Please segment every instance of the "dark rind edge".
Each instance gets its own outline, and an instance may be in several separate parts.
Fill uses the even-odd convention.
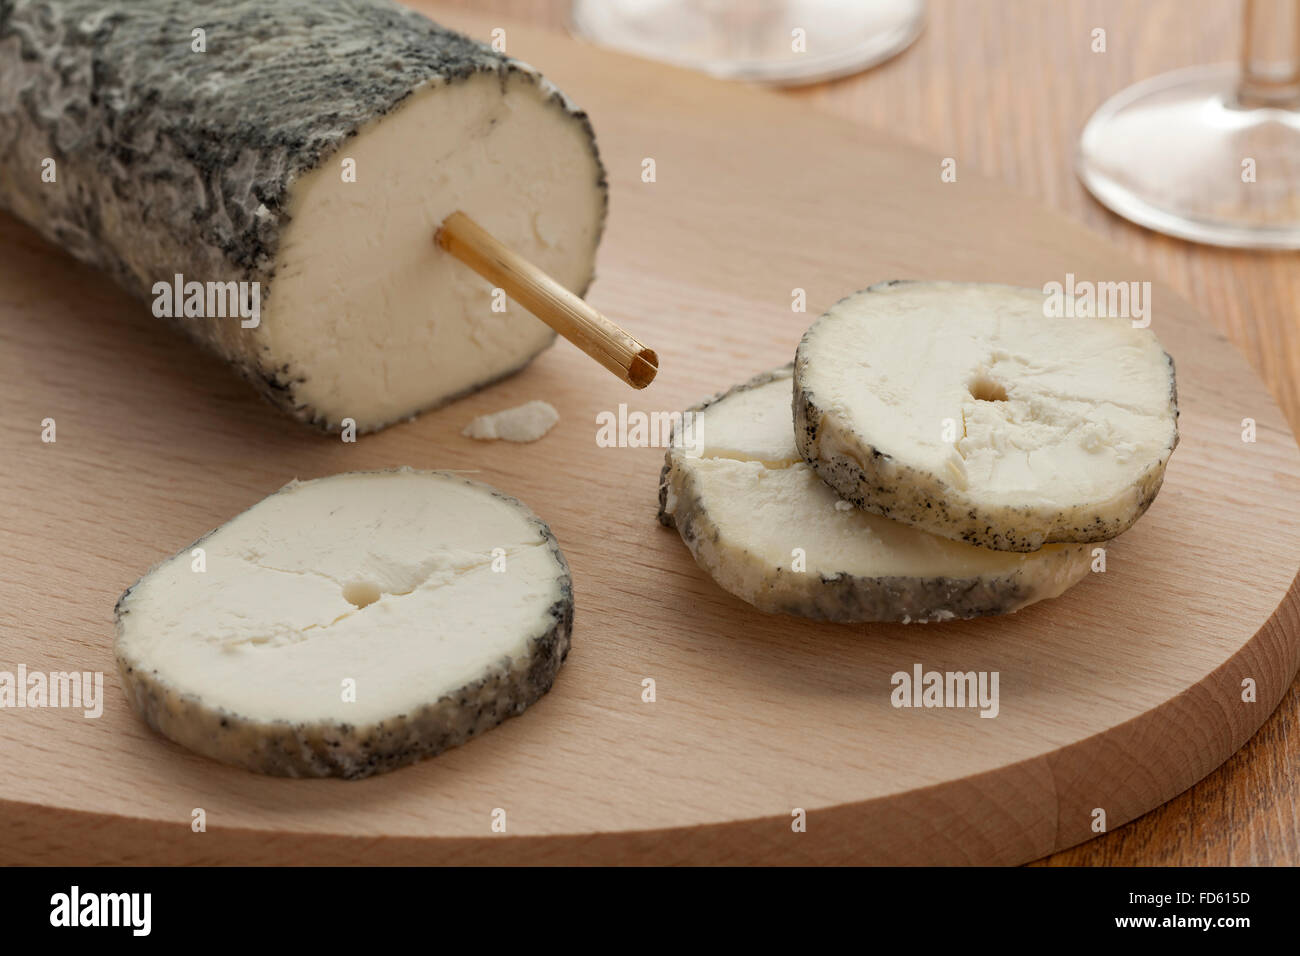
[[[1177,393],[1174,360],[1161,348],[1169,368],[1170,396],[1174,429],[1173,438],[1162,458],[1148,465],[1137,481],[1138,500],[1132,511],[1109,520],[1086,508],[1076,515],[1062,509],[1049,514],[1028,506],[981,510],[959,501],[960,493],[932,473],[919,471],[895,460],[887,450],[873,445],[856,431],[850,432],[850,443],[861,450],[857,457],[821,452],[821,439],[828,426],[815,392],[803,385],[802,378],[808,364],[804,347],[822,320],[837,307],[850,299],[901,284],[936,285],[976,283],[938,283],[919,280],[888,280],[843,297],[814,322],[801,339],[794,364],[793,410],[796,444],[801,455],[836,493],[858,508],[914,526],[934,534],[995,550],[1033,552],[1050,543],[1091,543],[1110,540],[1130,528],[1148,509],[1162,485],[1165,468],[1179,441]],[[1021,291],[1036,291],[997,283],[977,283]]]
[[[0,3],[0,88],[11,88],[17,108],[0,113],[0,204],[75,258],[106,271],[136,299],[151,299],[151,283],[176,272],[205,279],[262,283],[264,312],[272,295],[276,252],[289,216],[290,189],[296,180],[328,160],[366,125],[398,108],[413,92],[429,85],[449,86],[478,74],[524,77],[584,130],[596,168],[601,207],[593,249],[603,236],[609,202],[607,177],[589,117],[533,68],[387,0],[276,0],[212,0],[199,10],[184,0],[153,0],[150,4],[105,0],[8,0]],[[172,318],[170,325],[227,362],[265,398],[298,420],[330,433],[341,427],[294,397],[303,374],[266,352],[260,339],[232,332],[226,319]],[[315,82],[289,92],[282,56],[268,72],[256,44],[280,42],[291,31],[304,35],[293,56],[301,76],[319,69]],[[555,341],[553,336],[522,363],[469,388],[360,430],[368,433],[442,405],[512,375]],[[30,183],[45,156],[55,159],[62,187]],[[198,25],[208,30],[209,53],[193,53],[189,47],[190,31]],[[333,56],[329,43],[369,41],[342,59]],[[220,72],[224,93],[218,97],[207,81]],[[595,272],[574,292],[585,296]]]
[[[287,721],[260,721],[204,704],[198,697],[173,686],[121,652],[120,643],[129,609],[125,604],[132,592],[160,566],[183,558],[220,528],[213,529],[172,557],[158,563],[122,594],[114,608],[116,664],[127,696],[148,725],[175,742],[205,756],[260,773],[291,777],[337,777],[359,779],[405,766],[455,747],[519,714],[547,693],[570,649],[574,610],[570,568],[549,526],[519,500],[485,484],[449,472],[396,468],[366,472],[347,472],[314,480],[325,481],[346,476],[404,473],[434,475],[487,490],[494,497],[523,511],[547,544],[560,570],[560,596],[546,613],[550,624],[528,640],[529,655],[520,661],[505,657],[481,678],[416,710],[365,726],[331,722],[294,724]],[[272,494],[281,494],[311,482],[292,481]]]
[[[903,576],[868,577],[840,574],[832,576],[797,573],[777,568],[762,593],[742,593],[718,579],[709,566],[725,559],[721,556],[722,532],[709,517],[689,469],[677,467],[682,459],[682,449],[669,447],[660,477],[658,518],[667,527],[675,527],[700,568],[710,575],[720,587],[761,611],[840,623],[903,622],[920,623],[1012,613],[1042,597],[1019,572],[986,578],[907,577]],[[700,411],[728,397],[793,373],[793,363],[755,377],[692,406],[688,411]],[[1059,560],[1064,564],[1071,558],[1063,552]]]

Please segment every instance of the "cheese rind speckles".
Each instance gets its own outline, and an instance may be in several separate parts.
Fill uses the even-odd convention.
[[[606,208],[606,183],[588,117],[534,70],[387,0],[213,0],[202,5],[175,0],[15,0],[0,6],[0,205],[79,259],[105,270],[130,293],[149,302],[159,281],[259,282],[262,314],[257,328],[243,328],[238,318],[190,317],[167,320],[233,365],[269,399],[301,420],[334,430],[348,417],[366,432],[445,403],[520,369],[555,340],[554,333],[519,307],[493,313],[490,285],[433,245],[432,234],[445,216],[458,209],[580,296],[591,281]],[[46,157],[56,162],[57,181],[40,180]],[[193,49],[196,28],[205,30],[206,52]],[[345,180],[343,160],[356,164]]]
[[[123,595],[116,608],[118,668],[128,695],[149,726],[198,753],[258,772],[287,776],[338,776],[355,779],[400,767],[464,742],[527,708],[548,691],[568,651],[573,617],[572,586],[567,564],[550,529],[518,501],[484,485],[452,474],[403,470],[347,474],[289,485],[153,569]],[[206,568],[195,571],[193,550],[202,547]]]
[[[1154,500],[1178,437],[1174,365],[1149,329],[1134,328],[1128,318],[1048,318],[1039,291],[989,284],[894,282],[874,286],[840,301],[812,325],[799,344],[794,369],[794,433],[801,455],[838,494],[858,507],[938,535],[999,550],[1031,551],[1051,542],[1092,542],[1110,539],[1130,527]]]
[[[1052,546],[1028,555],[992,551],[934,536],[845,505],[797,454],[791,420],[791,367],[763,374],[693,408],[698,446],[670,448],[660,480],[660,521],[677,529],[698,564],[726,590],[763,611],[841,622],[889,621],[926,622],[1012,612],[1028,604],[1057,596],[1089,572],[1089,554],[1084,546]]]

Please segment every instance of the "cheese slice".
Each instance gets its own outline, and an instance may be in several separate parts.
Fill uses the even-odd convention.
[[[1084,546],[1053,545],[1032,554],[993,551],[939,537],[857,509],[839,498],[798,455],[791,422],[792,372],[789,366],[756,378],[692,409],[694,442],[670,447],[660,482],[660,520],[677,529],[699,565],[726,590],[759,609],[841,622],[876,621],[926,622],[1012,612],[1028,604],[1057,596],[1088,573],[1090,554]]]
[[[1174,366],[1151,331],[1123,318],[1048,318],[1041,292],[999,285],[905,282],[879,284],[839,302],[809,328],[798,348],[794,373],[796,438],[800,453],[836,492],[856,506],[936,534],[996,549],[1030,552],[1049,542],[1107,540],[1129,528],[1154,500],[1178,437]]]
[[[549,528],[516,499],[453,474],[405,470],[352,473],[288,485],[147,573],[117,604],[116,660],[129,696],[148,724],[178,743],[220,761],[276,775],[365,777],[438,753],[519,713],[547,692],[568,650],[573,613],[570,571]]]

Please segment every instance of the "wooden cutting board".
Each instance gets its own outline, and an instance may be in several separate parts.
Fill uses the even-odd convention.
[[[1099,808],[1111,830],[1189,787],[1237,750],[1272,712],[1299,667],[1300,454],[1282,416],[1242,359],[1194,308],[1153,282],[1152,327],[1177,361],[1182,437],[1160,496],[1142,522],[1107,548],[1107,567],[1061,597],[1010,617],[924,626],[835,626],[761,614],[718,589],[654,515],[662,449],[597,447],[598,412],[673,410],[790,359],[801,332],[821,310],[848,292],[891,276],[1000,281],[1040,287],[1049,280],[1144,281],[1152,278],[1078,226],[958,167],[956,183],[941,182],[939,158],[812,113],[780,98],[592,50],[565,38],[507,26],[509,50],[543,69],[591,113],[611,182],[611,215],[590,300],[659,351],[663,371],[651,389],[635,394],[564,342],[509,382],[351,445],[307,431],[262,404],[245,386],[97,274],[68,260],[13,220],[0,216],[0,669],[105,671],[105,712],[97,721],[70,710],[0,710],[0,862],[410,863],[713,862],[1019,863],[1090,838]],[[577,610],[573,650],[552,692],[520,718],[430,762],[362,782],[261,778],[193,755],[148,730],[129,707],[112,668],[112,605],[148,567],[292,479],[394,465],[467,470],[526,501],[551,524],[573,568]],[[894,709],[890,676],[919,664],[926,670],[998,671],[1001,713],[985,720],[973,709]],[[473,415],[545,397],[562,413],[556,430],[534,445],[481,445],[458,436]],[[497,23],[455,15],[441,18],[484,38]],[[40,442],[41,420],[57,420],[57,443]],[[792,289],[806,290],[807,313],[792,312]],[[655,159],[656,182],[641,181],[644,158]],[[1255,420],[1257,441],[1242,442],[1244,418]],[[203,808],[207,832],[192,832],[194,809]],[[491,829],[496,808],[506,810],[506,833]],[[655,680],[656,701],[643,702],[645,679]]]

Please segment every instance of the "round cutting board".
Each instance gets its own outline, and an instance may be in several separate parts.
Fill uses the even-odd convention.
[[[10,218],[0,216],[0,381],[6,412],[0,422],[0,669],[104,671],[104,713],[96,720],[69,709],[0,709],[0,862],[728,862],[1015,863],[1039,857],[1131,820],[1190,786],[1240,747],[1275,708],[1299,666],[1300,454],[1281,414],[1242,359],[1196,310],[1082,228],[956,166],[956,182],[943,181],[940,159],[765,94],[593,50],[563,38],[510,27],[510,50],[544,70],[592,114],[611,181],[611,214],[591,301],[660,352],[663,372],[647,392],[631,392],[563,341],[518,376],[451,406],[351,444],[309,432],[266,407],[242,384],[98,275],[60,255]],[[1152,326],[1177,363],[1182,437],[1160,496],[1136,528],[1106,546],[1106,566],[1063,596],[1008,617],[922,626],[836,626],[761,614],[717,588],[655,516],[660,447],[607,447],[597,439],[599,414],[670,412],[790,359],[801,333],[821,310],[849,292],[894,276],[1041,285],[1075,281],[1149,282]],[[577,606],[573,650],[552,692],[523,716],[430,762],[362,782],[269,779],[207,761],[152,733],[130,709],[112,667],[112,605],[147,568],[294,478],[400,465],[460,469],[523,499],[551,524],[572,566]],[[891,706],[891,674],[922,670],[999,673],[999,713]],[[479,444],[458,435],[470,417],[540,397],[558,407],[561,424],[535,445]],[[481,37],[498,24],[448,17]],[[44,418],[57,420],[57,442],[40,441]]]

